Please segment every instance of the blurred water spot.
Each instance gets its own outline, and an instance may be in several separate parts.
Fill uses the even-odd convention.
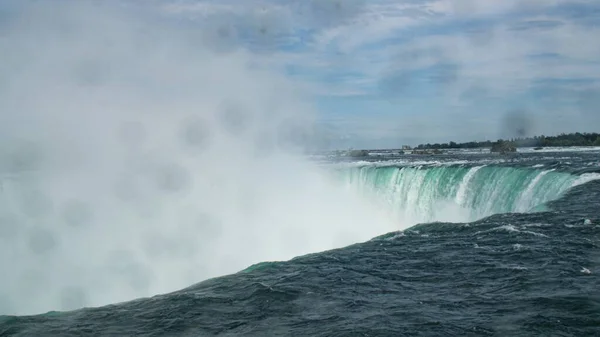
[[[146,131],[144,126],[141,122],[135,121],[122,122],[117,131],[117,136],[120,141],[124,144],[129,146],[136,147],[142,145],[146,138]]]
[[[44,229],[33,229],[29,236],[29,249],[35,254],[41,255],[49,252],[53,250],[58,246],[58,242],[54,234],[50,230]]]
[[[400,98],[404,95],[404,92],[410,88],[412,82],[412,78],[410,73],[406,72],[395,72],[387,75],[380,80],[378,84],[380,94],[385,99],[393,101]]]
[[[224,129],[233,135],[237,135],[243,133],[247,129],[250,117],[244,110],[243,108],[235,104],[231,103],[224,103],[219,112],[219,120]]]
[[[156,184],[159,189],[166,192],[181,192],[190,189],[192,184],[192,178],[190,173],[183,167],[179,165],[175,164],[169,164],[159,167],[156,173]]]
[[[10,154],[7,161],[7,168],[12,171],[15,172],[31,171],[39,169],[42,163],[43,157],[43,151],[39,145],[30,141],[24,141],[26,142],[21,142],[15,145]]]
[[[220,40],[229,40],[235,33],[233,26],[229,25],[223,25],[216,28],[216,37]]]
[[[189,148],[196,150],[204,150],[208,147],[210,140],[210,130],[206,122],[195,116],[191,116],[181,121],[181,125],[179,129],[179,135],[183,145]]]
[[[519,109],[515,109],[507,112],[502,119],[502,128],[501,132],[506,135],[510,137],[522,137],[529,136],[532,134],[535,124],[533,116],[529,114],[526,110]]]
[[[67,225],[76,227],[89,225],[92,220],[93,216],[92,210],[85,202],[78,200],[71,200],[66,203],[63,207],[62,215],[64,220]]]
[[[308,7],[302,12],[312,19],[324,25],[330,26],[343,24],[354,18],[364,12],[365,0],[311,0],[302,3]]]
[[[228,17],[221,17],[208,19],[206,23],[206,27],[203,31],[204,34],[203,39],[214,51],[225,53],[234,51],[238,45],[238,33],[235,27],[233,20],[227,16]]]
[[[85,292],[81,287],[76,286],[67,287],[63,288],[60,292],[60,302],[61,310],[73,310],[85,307],[87,303],[87,296]]]
[[[240,37],[245,41],[249,42],[248,46],[256,52],[271,52],[275,51],[277,47],[286,43],[291,31],[289,24],[289,18],[285,13],[272,10],[258,10],[250,15],[245,16],[241,24]]]
[[[264,50],[269,50],[268,47],[274,47],[273,45],[275,41],[274,40],[276,37],[269,24],[269,22],[257,22],[251,31],[252,35],[253,41],[256,45],[260,45]]]

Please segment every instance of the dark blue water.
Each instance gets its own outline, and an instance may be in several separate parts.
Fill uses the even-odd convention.
[[[527,214],[512,213],[498,214],[470,223],[433,223],[417,225],[403,232],[385,233],[369,241],[338,249],[295,258],[287,262],[260,263],[238,273],[205,281],[176,292],[109,306],[31,316],[0,316],[0,336],[417,336],[600,336],[600,180],[594,180],[572,188],[559,198],[546,205],[548,211]],[[576,175],[596,170],[599,153],[556,153],[552,154],[521,154],[522,158],[511,164],[510,159],[480,158],[476,160],[498,160],[493,165],[514,165],[525,169],[546,165]]]

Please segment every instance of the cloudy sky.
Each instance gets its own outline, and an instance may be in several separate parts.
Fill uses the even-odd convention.
[[[600,130],[600,28],[600,3],[592,0],[321,0],[120,0],[126,5],[138,6],[157,16],[156,20],[174,20],[187,29],[201,31],[215,46],[225,51],[243,48],[252,52],[256,65],[275,69],[294,79],[317,109],[321,128],[333,141],[333,147],[392,147],[423,142],[482,140],[513,136],[516,129],[524,129],[529,134],[551,134],[563,132]]]

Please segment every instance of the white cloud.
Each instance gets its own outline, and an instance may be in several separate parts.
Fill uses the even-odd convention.
[[[387,6],[381,5],[373,5],[366,8],[365,12],[358,16],[351,24],[333,27],[318,34],[315,38],[315,47],[319,52],[334,43],[336,49],[343,53],[349,53],[365,44],[373,44],[387,38],[393,37],[398,30],[408,28],[420,24],[419,20],[406,13],[406,12],[414,6],[404,5]]]
[[[363,43],[371,43],[388,35],[373,33],[387,31],[383,28],[364,31],[373,34],[370,39],[361,39],[366,35],[359,35],[358,39],[348,35],[344,36],[340,32],[348,33],[359,28],[338,28],[338,40],[351,42],[339,43],[342,49],[352,45],[350,55],[355,62],[353,70],[360,72],[367,77],[383,77],[387,75],[422,69],[441,64],[456,64],[457,85],[469,86],[474,82],[485,83],[494,89],[523,90],[533,81],[546,78],[600,78],[600,70],[598,62],[600,55],[600,43],[596,38],[600,33],[597,27],[586,27],[571,19],[537,14],[518,19],[498,22],[477,32],[475,36],[462,30],[438,34],[427,34],[391,45],[381,45],[361,51],[359,40],[368,41]],[[559,59],[531,58],[535,55],[551,55],[558,55]],[[394,30],[393,34],[400,36],[411,33],[409,28],[401,31]],[[491,6],[486,13],[502,11],[504,7]],[[556,22],[552,25],[536,27],[547,22]],[[522,27],[518,30],[512,29],[518,24]],[[451,24],[447,29],[453,29]]]
[[[424,6],[433,13],[445,15],[453,17],[472,18],[474,17],[500,15],[510,13],[517,13],[539,11],[561,5],[588,4],[593,4],[594,0],[505,0],[501,1],[491,0],[433,0],[435,1],[425,2]]]
[[[494,0],[374,1],[272,1],[209,0],[203,1],[181,1],[168,5],[172,14],[220,18],[214,22],[221,22],[223,15],[255,18],[245,20],[242,29],[260,29],[260,25],[267,25],[273,34],[261,42],[271,47],[270,52],[254,56],[254,62],[264,67],[275,67],[283,71],[289,66],[294,67],[294,75],[306,93],[329,96],[352,96],[387,95],[386,90],[395,94],[408,88],[431,87],[436,99],[451,107],[469,107],[465,100],[480,92],[495,97],[504,97],[508,101],[538,86],[541,79],[600,79],[599,59],[600,49],[598,26],[586,25],[580,14],[572,16],[568,10],[574,6],[594,6],[594,0],[516,0],[498,1]],[[275,36],[287,36],[282,42],[295,46],[288,50],[274,48]],[[597,90],[594,83],[580,84],[580,91]],[[444,65],[437,73],[423,73],[427,68]],[[240,25],[236,20],[230,20],[231,25]],[[565,89],[564,95],[573,93]]]

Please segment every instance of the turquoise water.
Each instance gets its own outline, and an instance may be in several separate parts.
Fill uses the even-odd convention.
[[[364,166],[339,169],[340,178],[347,188],[378,200],[398,216],[408,221],[422,222],[437,221],[455,221],[460,222],[471,221],[497,213],[541,211],[545,209],[544,204],[559,197],[571,187],[586,181],[580,176],[558,171],[492,166],[461,167],[457,166],[423,167],[390,167]]]

